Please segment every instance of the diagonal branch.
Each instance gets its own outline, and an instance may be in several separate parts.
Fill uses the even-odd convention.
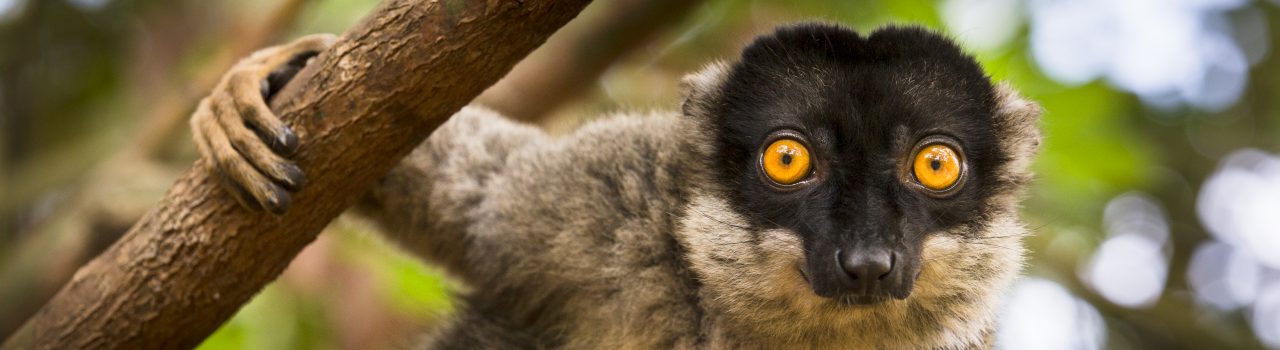
[[[537,51],[515,66],[505,78],[485,91],[475,102],[491,108],[510,118],[530,122],[537,122],[560,106],[576,97],[593,85],[607,69],[621,58],[653,40],[660,33],[685,19],[695,7],[705,2],[700,0],[612,0],[593,7],[588,13],[595,11],[594,16],[586,15],[568,26]]]
[[[160,204],[108,250],[79,270],[68,284],[12,337],[2,348],[56,348],[93,349],[190,348],[199,343],[285,268],[289,261],[326,225],[447,118],[507,72],[518,61],[579,12],[589,0],[445,1],[388,0],[307,68],[276,99],[273,107],[296,129],[303,143],[296,160],[309,174],[310,184],[295,195],[295,206],[283,217],[244,210],[219,188],[202,160],[175,183]]]

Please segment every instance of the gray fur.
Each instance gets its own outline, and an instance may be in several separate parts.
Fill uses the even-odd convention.
[[[1016,217],[1020,188],[1003,189],[994,196],[981,233],[933,235],[925,244],[923,272],[911,297],[863,307],[840,306],[813,294],[795,268],[803,257],[798,236],[786,232],[753,228],[725,202],[721,186],[709,180],[710,139],[706,101],[713,100],[727,66],[718,63],[684,79],[686,98],[682,114],[617,115],[593,122],[566,136],[554,139],[534,127],[518,124],[480,107],[468,107],[450,119],[374,189],[359,210],[376,219],[402,247],[444,268],[469,287],[461,313],[430,342],[437,348],[807,348],[952,349],[989,347],[999,297],[1017,274],[1024,259],[1020,241],[1027,231]],[[1000,146],[1019,156],[1000,173],[1023,184],[1030,178],[1029,161],[1038,146],[1037,107],[1005,85],[998,86]]]

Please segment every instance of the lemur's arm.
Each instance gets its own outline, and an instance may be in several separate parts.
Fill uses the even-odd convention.
[[[456,114],[377,184],[357,205],[356,211],[377,221],[387,236],[412,252],[448,268],[450,272],[471,282],[492,277],[466,261],[468,252],[477,249],[487,250],[478,255],[503,256],[502,245],[485,243],[492,238],[468,237],[469,226],[481,212],[477,207],[484,201],[487,180],[501,172],[509,154],[525,145],[543,140],[545,135],[536,128],[517,124],[484,109],[468,107]],[[317,53],[333,44],[334,36],[312,35],[285,45],[264,49],[243,60],[230,70],[208,98],[202,100],[190,123],[201,156],[209,160],[222,183],[245,208],[282,213],[290,206],[290,193],[303,187],[304,173],[287,157],[297,148],[298,138],[267,106],[268,101]]]
[[[480,234],[477,225],[494,211],[491,198],[495,190],[491,184],[506,173],[512,153],[546,141],[545,133],[535,127],[519,124],[488,110],[475,107],[466,107],[454,115],[377,183],[355,208],[358,213],[377,222],[385,235],[419,256],[444,266],[453,273],[472,283],[486,284],[476,278],[489,279],[494,272],[481,270],[488,263],[468,260],[472,258],[507,258],[515,247],[504,243],[513,243],[509,237]],[[529,258],[528,252],[520,252],[521,260]]]

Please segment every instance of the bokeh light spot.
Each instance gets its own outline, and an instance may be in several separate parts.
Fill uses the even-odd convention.
[[[1280,157],[1253,148],[1234,152],[1226,157],[1219,169],[1206,180],[1200,191],[1197,201],[1197,212],[1201,221],[1210,233],[1220,240],[1248,252],[1252,257],[1268,267],[1280,269],[1280,226],[1275,223],[1280,211]]]
[[[1095,252],[1082,273],[1082,279],[1098,293],[1115,304],[1130,307],[1146,307],[1157,301],[1163,291],[1168,269],[1168,258],[1164,248],[1169,236],[1169,229],[1166,217],[1155,201],[1143,195],[1131,193],[1119,196],[1108,203],[1104,215],[1104,224],[1109,238]]]
[[[1237,102],[1245,87],[1250,59],[1236,41],[1235,32],[1227,13],[1248,6],[1248,2],[1233,0],[1137,0],[1119,1],[1097,0],[1040,0],[1030,2],[1032,55],[1042,70],[1053,79],[1069,85],[1081,84],[1102,77],[1118,88],[1135,93],[1150,105],[1170,108],[1185,104],[1211,111],[1221,111]],[[1266,41],[1265,21],[1247,26],[1242,37],[1250,42]]]
[[[1194,251],[1187,273],[1188,281],[1198,301],[1220,311],[1231,311],[1252,303],[1255,298],[1261,283],[1262,269],[1249,255],[1227,244],[1214,240],[1202,244]]]
[[[1105,341],[1106,329],[1100,314],[1092,305],[1074,296],[1056,282],[1036,278],[1028,278],[1018,282],[1014,287],[1001,317],[997,338],[999,349],[1040,349],[1044,350],[1069,349],[1100,349]]]

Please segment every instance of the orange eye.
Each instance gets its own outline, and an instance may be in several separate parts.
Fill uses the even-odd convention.
[[[914,158],[913,169],[915,177],[921,185],[932,190],[939,191],[949,189],[959,180],[961,171],[960,159],[958,153],[950,147],[940,144],[935,144],[924,147],[918,151]]]
[[[764,151],[761,159],[763,170],[770,179],[778,184],[785,185],[795,184],[809,175],[811,167],[809,153],[806,147],[798,141],[791,139],[780,139],[770,144]]]

